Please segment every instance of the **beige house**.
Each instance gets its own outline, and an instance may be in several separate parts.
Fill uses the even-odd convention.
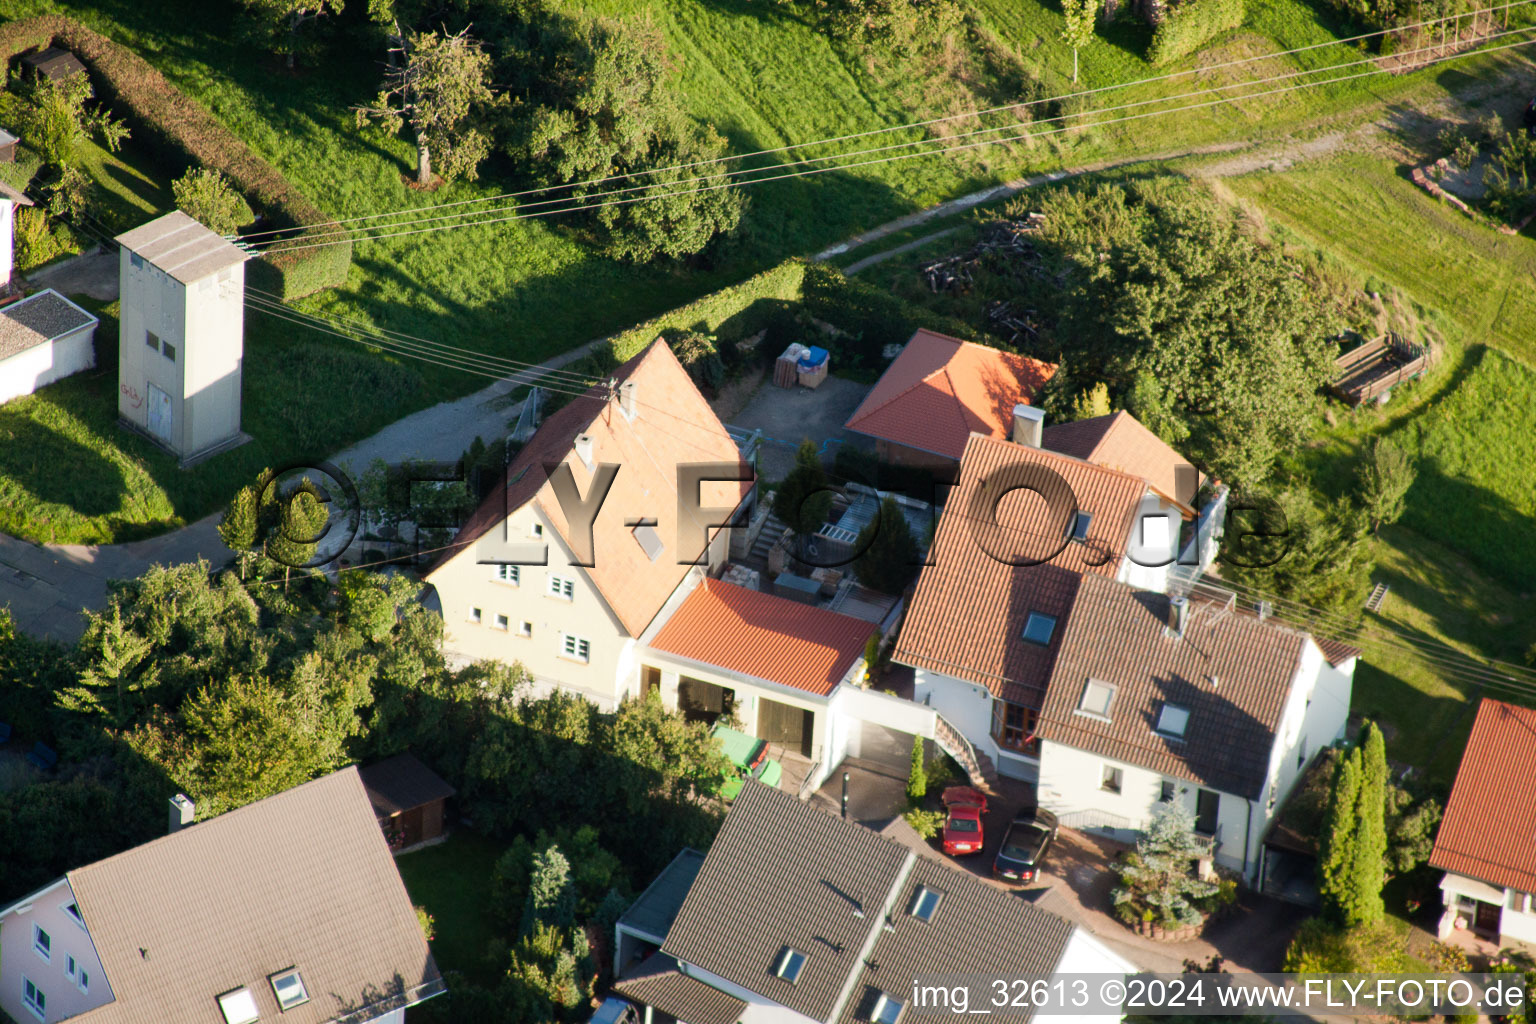
[[[47,1024],[68,1019],[88,1024],[245,1024],[280,1020],[287,1024],[403,1024],[406,1008],[442,992],[444,985],[355,767],[347,769],[193,825],[190,802],[179,796],[171,808],[172,834],[75,870],[8,907],[0,907],[0,1009],[18,1024]]]
[[[454,658],[520,662],[543,687],[573,690],[610,709],[639,688],[638,646],[683,598],[687,588],[725,560],[729,540],[722,528],[751,491],[750,468],[740,462],[737,447],[666,344],[658,341],[616,370],[611,386],[597,386],[551,415],[513,460],[504,481],[459,531],[451,547],[424,577],[437,590],[446,626],[445,648]],[[705,477],[691,506],[685,478],[691,468]]]

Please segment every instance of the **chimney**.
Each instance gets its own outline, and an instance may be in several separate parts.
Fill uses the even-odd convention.
[[[619,404],[620,410],[628,420],[633,420],[636,413],[636,382],[629,380],[622,383],[619,387]]]
[[[169,799],[169,833],[175,833],[192,824],[195,817],[195,803],[185,795],[179,793]]]
[[[574,440],[574,451],[589,470],[594,467],[594,441],[591,435],[583,433],[576,436]]]
[[[1183,637],[1188,615],[1188,598],[1183,596],[1172,596],[1170,600],[1167,629],[1170,636]]]
[[[1042,444],[1045,414],[1042,409],[1022,403],[1015,405],[1013,412],[1013,422],[1012,441],[1017,444],[1041,448]]]
[[[1260,600],[1257,604],[1257,617],[1260,622],[1264,622],[1272,613],[1272,603],[1267,600]]]

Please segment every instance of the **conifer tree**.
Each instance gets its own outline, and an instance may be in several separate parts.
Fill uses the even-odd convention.
[[[1381,920],[1384,914],[1382,891],[1385,881],[1385,860],[1387,848],[1385,805],[1388,774],[1383,735],[1374,722],[1366,724],[1362,745],[1362,779],[1356,819],[1357,835],[1354,843],[1351,881],[1353,892],[1351,924],[1371,923]]]
[[[927,792],[927,781],[924,758],[924,741],[922,736],[914,736],[909,777],[906,788],[906,793],[909,803],[915,806],[921,803]]]
[[[877,517],[860,531],[856,544],[859,553],[854,563],[854,573],[862,584],[885,593],[900,595],[919,570],[919,550],[906,519],[894,497],[888,495],[882,501]]]
[[[1320,838],[1318,886],[1326,908],[1338,920],[1348,922],[1352,915],[1354,887],[1351,877],[1356,864],[1355,845],[1357,840],[1356,817],[1363,780],[1362,757],[1357,747],[1339,760],[1329,797],[1323,832]]]
[[[247,486],[239,490],[226,510],[218,528],[219,536],[226,546],[236,553],[241,579],[245,579],[250,552],[257,547],[259,528],[258,504],[254,488]]]

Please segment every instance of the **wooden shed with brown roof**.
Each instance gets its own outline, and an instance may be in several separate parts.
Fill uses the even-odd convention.
[[[446,801],[455,794],[454,788],[410,753],[402,753],[359,769],[359,773],[373,809],[392,849],[399,850],[441,837],[444,833]]]
[[[78,58],[66,49],[55,46],[50,46],[25,55],[21,59],[21,63],[26,72],[38,79],[46,78],[51,81],[60,81],[74,74],[86,72],[86,68]]]

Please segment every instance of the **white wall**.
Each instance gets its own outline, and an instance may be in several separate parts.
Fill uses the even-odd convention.
[[[1475,908],[1461,908],[1457,896],[1466,896],[1479,901],[1501,906],[1499,929],[1501,939],[1513,939],[1536,944],[1536,901],[1531,900],[1528,894],[1448,872],[1443,875],[1441,886],[1447,911],[1442,923],[1441,938],[1447,938],[1452,930],[1452,922],[1457,914],[1464,916],[1469,931],[1475,920]]]
[[[240,432],[242,397],[244,263],[228,267],[185,288],[187,303],[184,336],[180,339],[185,353],[186,425],[185,441],[188,455],[230,439]]]
[[[0,361],[0,404],[4,403],[83,370],[94,367],[94,335],[96,324],[92,322],[49,343],[42,343]]]
[[[0,1007],[18,1024],[33,1024],[38,1017],[22,1003],[23,977],[38,987],[46,997],[46,1024],[82,1013],[112,1000],[112,993],[87,930],[61,908],[75,901],[66,879],[61,879],[53,885],[0,915]],[[33,948],[34,923],[50,934],[52,954],[46,962]],[[87,991],[66,976],[66,957],[73,956],[79,969],[89,974]]]
[[[1115,953],[1079,925],[1074,929],[1065,950],[1053,973],[1059,975],[1116,975],[1136,973],[1139,968],[1128,960]],[[1039,1013],[1032,1019],[1040,1024],[1119,1024],[1120,1014],[1063,1014]],[[1094,992],[1097,982],[1089,979],[1090,992]]]
[[[9,284],[12,275],[14,256],[14,200],[0,198],[0,286]]]
[[[785,1007],[741,986],[695,966],[680,963],[680,969],[687,975],[723,992],[745,1001],[747,1005],[740,1019],[740,1024],[819,1024],[814,1019]]]
[[[1176,545],[1183,520],[1180,509],[1149,491],[1141,498],[1132,522],[1124,559],[1116,576],[1119,581],[1140,589],[1166,592],[1170,569],[1176,556]]]

